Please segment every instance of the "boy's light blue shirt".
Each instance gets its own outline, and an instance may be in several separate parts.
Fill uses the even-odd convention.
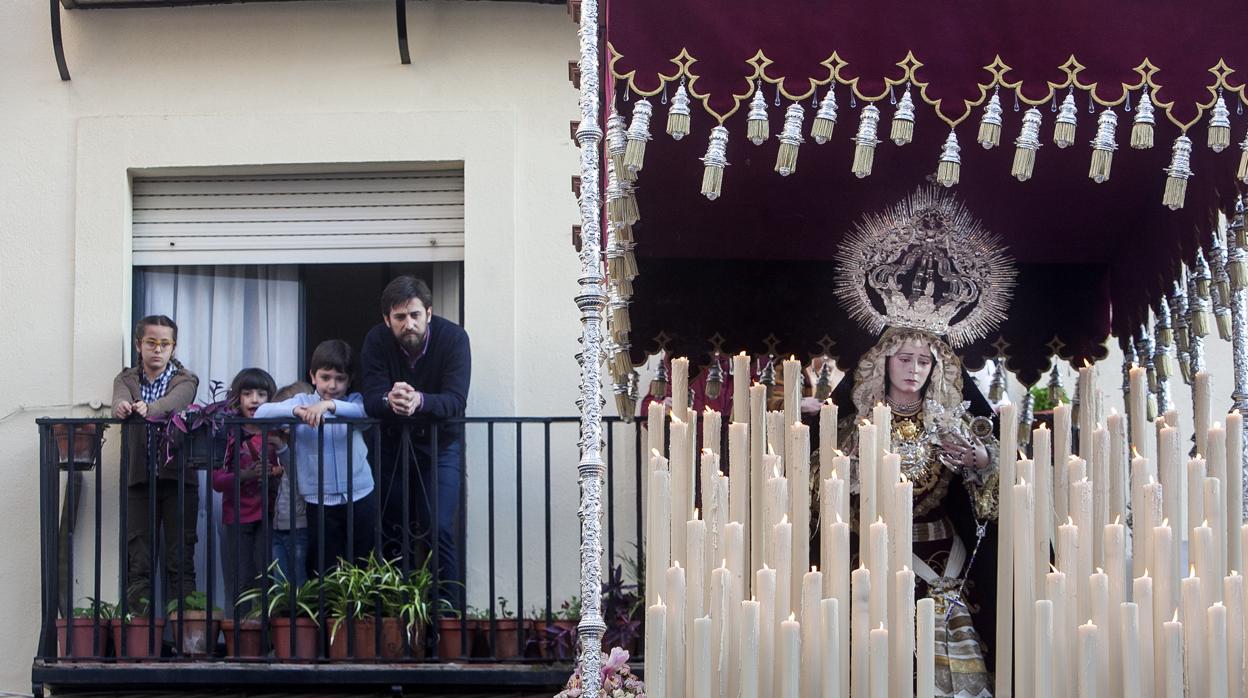
[[[334,399],[334,411],[325,413],[324,438],[324,477],[322,506],[344,505],[347,501],[347,480],[352,479],[351,497],[356,501],[371,493],[374,487],[372,474],[367,461],[367,450],[361,428],[351,429],[351,463],[347,457],[347,435],[349,427],[344,424],[333,424],[335,417],[350,418],[365,418],[366,414],[360,393],[351,393],[344,399]],[[315,505],[318,501],[318,429],[299,422],[294,429],[298,490],[304,500]],[[267,403],[260,406],[254,416],[259,419],[293,417],[295,407],[314,405],[324,399],[315,393],[302,393],[280,403]]]

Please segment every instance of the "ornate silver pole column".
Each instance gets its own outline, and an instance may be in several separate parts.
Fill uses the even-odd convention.
[[[1237,283],[1232,283],[1230,298],[1232,330],[1234,385],[1232,397],[1234,406],[1241,414],[1248,414],[1248,289]],[[1231,267],[1248,262],[1248,253],[1236,242],[1242,235],[1245,225],[1244,202],[1240,200],[1236,215],[1231,223],[1227,238],[1228,261]],[[1248,473],[1248,425],[1244,424],[1244,451],[1238,454],[1240,467]]]
[[[1208,334],[1210,315],[1210,300],[1207,295],[1201,295],[1196,272],[1189,270],[1187,292],[1189,316],[1189,334],[1191,373],[1194,382],[1196,374],[1206,370],[1205,356],[1203,347],[1204,337]],[[1199,259],[1203,262],[1203,253],[1198,252]]]
[[[603,133],[599,124],[599,99],[600,81],[598,0],[582,0],[580,9],[579,42],[580,97],[581,120],[576,135],[580,147],[581,185],[580,207],[582,240],[576,302],[581,313],[580,390],[578,405],[580,412],[579,465],[581,540],[580,552],[582,613],[578,628],[580,644],[578,663],[586,698],[600,698],[602,660],[600,648],[605,626],[601,613],[601,540],[602,494],[605,471],[602,455],[602,398],[603,318],[606,299],[601,243],[600,150]]]

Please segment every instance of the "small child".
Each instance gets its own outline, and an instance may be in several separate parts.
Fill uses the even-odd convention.
[[[270,477],[269,495],[277,494],[282,472],[277,453],[286,447],[277,431],[269,430],[266,450],[261,426],[247,424],[238,429],[229,427],[224,464],[212,473],[212,489],[222,493],[221,530],[222,569],[226,591],[226,603],[231,607],[241,592],[255,585],[257,576],[264,570],[270,556],[264,545],[263,527],[264,491],[262,477]],[[248,368],[239,372],[231,383],[227,399],[230,407],[241,417],[250,419],[256,416],[257,408],[268,402],[276,389],[274,379],[265,371],[258,368]]]
[[[307,559],[308,537],[305,500],[298,492],[295,468],[291,466],[289,449],[283,448],[278,454],[279,461],[283,467],[285,474],[278,489],[277,499],[273,509],[272,556],[282,576],[300,587],[307,579]],[[298,395],[313,393],[313,387],[306,382],[298,381],[279,389],[273,398],[273,403],[280,403]],[[283,437],[288,438],[284,429]]]
[[[263,404],[256,413],[260,418],[293,417],[303,421],[295,427],[294,441],[298,491],[307,504],[309,574],[320,575],[349,553],[358,561],[366,559],[373,548],[377,509],[373,478],[367,460],[367,450],[361,428],[343,424],[324,424],[327,414],[343,418],[364,418],[365,414],[361,394],[348,392],[354,357],[350,345],[341,340],[326,340],[318,345],[312,354],[309,373],[316,393],[297,395],[280,403]],[[352,518],[352,537],[349,550],[347,535],[348,513]],[[323,428],[323,445],[318,435]],[[322,529],[324,538],[317,538]]]

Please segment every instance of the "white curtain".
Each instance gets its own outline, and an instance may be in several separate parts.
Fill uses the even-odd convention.
[[[178,324],[177,358],[200,378],[198,402],[210,401],[210,382],[220,380],[226,389],[236,373],[247,367],[261,367],[271,374],[279,387],[299,379],[301,322],[301,292],[298,267],[293,265],[267,266],[190,266],[137,268],[142,295],[141,316],[164,313]],[[214,527],[220,524],[220,496],[211,490],[201,472],[196,562],[198,588],[205,591],[208,578],[214,579],[214,604],[226,608],[220,565],[219,536],[210,573],[206,573],[207,514],[203,504],[212,502]]]

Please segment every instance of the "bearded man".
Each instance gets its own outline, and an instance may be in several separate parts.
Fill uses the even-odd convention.
[[[361,353],[362,394],[368,415],[383,420],[379,453],[371,454],[380,465],[380,500],[382,504],[383,552],[388,560],[409,553],[408,563],[418,567],[436,547],[435,565],[441,582],[441,598],[453,602],[462,586],[459,563],[460,556],[454,534],[463,483],[464,423],[445,420],[464,416],[472,365],[468,335],[462,327],[434,313],[432,295],[427,283],[410,276],[398,276],[384,288],[380,303],[383,321],[367,332]]]

